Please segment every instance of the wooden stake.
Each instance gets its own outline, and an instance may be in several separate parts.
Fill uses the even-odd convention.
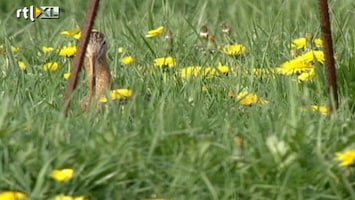
[[[320,20],[321,26],[321,30],[324,43],[325,63],[327,74],[327,78],[328,82],[330,102],[331,106],[331,110],[333,111],[337,109],[339,105],[338,94],[337,82],[336,73],[334,54],[334,52],[332,42],[331,28],[329,10],[328,1],[326,0],[319,0]]]
[[[64,97],[64,114],[67,118],[69,112],[70,104],[73,94],[73,93],[77,86],[79,74],[80,74],[85,55],[86,49],[88,44],[91,31],[98,11],[99,3],[100,0],[91,0],[90,6],[87,12],[86,19],[85,21],[81,39],[80,39],[78,47],[78,51],[74,59],[74,66],[72,70],[71,75]]]

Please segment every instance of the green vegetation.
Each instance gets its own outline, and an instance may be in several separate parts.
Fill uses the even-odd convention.
[[[16,18],[15,9],[32,5],[33,1],[0,3],[0,42],[3,46],[0,61],[0,191],[21,191],[33,199],[50,199],[58,195],[84,196],[90,199],[146,199],[157,197],[177,200],[192,199],[355,199],[354,169],[341,167],[335,158],[335,154],[355,147],[354,99],[355,95],[355,11],[354,0],[331,1],[333,34],[341,102],[339,110],[330,116],[304,108],[313,105],[327,106],[329,102],[325,75],[322,63],[315,63],[317,75],[311,82],[297,83],[297,76],[271,75],[261,77],[244,71],[261,68],[272,71],[286,61],[291,59],[290,44],[293,39],[303,37],[310,32],[320,38],[320,30],[317,1],[301,0],[297,1],[225,0],[191,1],[187,0],[171,1],[110,0],[102,1],[95,27],[107,36],[109,44],[108,56],[116,87],[133,89],[133,96],[127,100],[109,102],[104,110],[81,112],[80,101],[87,93],[85,73],[81,74],[80,84],[74,95],[70,117],[63,117],[63,97],[67,84],[63,76],[72,66],[72,59],[42,52],[43,45],[58,48],[69,44],[76,45],[76,39],[60,35],[62,31],[78,28],[82,26],[88,4],[83,0],[39,1],[34,5],[59,5],[62,11],[60,20],[42,19],[32,22]],[[205,24],[215,36],[217,44],[223,44],[221,26],[223,22],[228,24],[237,43],[244,45],[248,50],[247,55],[236,57],[228,56],[220,52],[213,54],[196,50],[200,28]],[[189,66],[217,67],[221,63],[238,72],[207,78],[201,76],[185,81],[178,76],[180,69]],[[242,105],[239,99],[229,97],[230,90],[236,93],[247,90],[265,99],[267,103],[248,106]],[[172,53],[168,53],[163,35],[155,38],[145,38],[147,31],[162,26],[174,33],[174,45]],[[76,175],[69,181],[64,183],[56,182],[51,176],[52,169],[73,168]],[[154,58],[172,56],[177,65],[168,69],[161,69],[154,66]],[[58,62],[60,66],[57,71],[44,71],[43,65],[49,62]],[[125,56],[133,56],[136,62],[128,67],[120,61]],[[27,70],[20,70],[17,61],[24,61],[27,65]],[[11,51],[11,46],[21,48],[18,53]],[[119,47],[123,47],[124,52],[119,54]]]

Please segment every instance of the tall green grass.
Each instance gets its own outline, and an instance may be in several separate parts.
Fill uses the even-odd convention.
[[[312,32],[320,36],[317,1],[243,1],[239,0],[179,1],[141,1],[135,0],[103,1],[94,27],[107,35],[110,47],[108,56],[115,79],[116,88],[131,88],[135,95],[126,101],[109,103],[105,109],[98,113],[81,111],[79,102],[86,94],[85,74],[81,74],[81,82],[74,96],[71,115],[65,119],[62,113],[63,95],[68,82],[62,76],[72,64],[72,60],[55,56],[46,56],[39,54],[42,46],[60,47],[76,40],[59,35],[61,31],[82,27],[88,2],[79,0],[54,2],[40,1],[35,5],[59,5],[62,11],[60,20],[39,20],[33,23],[15,17],[15,9],[34,4],[34,1],[3,3],[0,7],[0,40],[6,52],[0,55],[0,191],[14,190],[24,192],[33,199],[49,199],[60,194],[88,197],[92,199],[148,199],[154,197],[164,197],[170,199],[355,199],[353,169],[342,169],[335,160],[335,153],[354,146],[355,126],[353,119],[355,87],[354,53],[355,41],[354,3],[350,0],[331,1],[331,15],[339,82],[341,105],[338,111],[329,117],[316,112],[300,112],[300,106],[313,104],[328,105],[326,78],[321,72],[312,83],[299,84],[290,77],[281,76],[261,78],[251,75],[218,77],[211,79],[197,78],[186,82],[173,78],[180,68],[191,65],[216,66],[221,62],[233,68],[247,69],[260,67],[271,69],[290,59],[289,46],[291,40]],[[250,53],[238,59],[219,54],[212,57],[194,49],[201,25],[207,25],[212,33],[216,34],[217,42],[221,42],[220,25],[223,21],[228,23],[237,42],[246,46]],[[175,43],[172,55],[176,60],[177,66],[166,73],[153,67],[153,59],[167,55],[162,37],[153,39],[143,38],[147,31],[161,25],[173,30]],[[244,88],[256,93],[270,102],[265,105],[243,106],[228,97],[229,90],[239,91]],[[51,169],[72,168],[76,170],[75,177],[67,183],[58,183],[50,177]],[[118,47],[123,47],[127,54],[136,57],[136,63],[132,66],[125,66],[119,61],[123,55],[118,53]],[[61,65],[60,71],[52,72],[43,71],[43,63],[57,60]],[[17,60],[24,60],[29,66],[25,72],[18,69]],[[238,136],[244,139],[243,147],[237,145],[234,140]],[[11,53],[10,46],[15,46],[21,49],[18,54]],[[207,92],[201,90],[202,86],[210,88]]]

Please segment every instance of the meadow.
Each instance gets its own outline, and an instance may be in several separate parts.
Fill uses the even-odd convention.
[[[89,1],[77,0],[41,1],[5,1],[0,4],[0,134],[0,200],[9,199],[154,199],[189,200],[212,199],[217,200],[228,199],[355,199],[354,172],[355,153],[350,154],[345,165],[337,155],[355,149],[355,125],[354,121],[355,91],[355,4],[353,0],[331,0],[330,4],[340,101],[339,110],[329,113],[329,96],[322,57],[312,56],[305,69],[296,69],[282,73],[281,67],[296,57],[310,51],[321,52],[322,47],[312,43],[321,36],[317,1],[301,0],[264,1],[256,0],[209,0],[203,1],[141,0],[102,1],[94,28],[107,35],[109,46],[108,57],[116,88],[131,89],[134,95],[125,99],[108,101],[102,111],[91,110],[82,112],[79,101],[88,93],[85,72],[81,73],[79,86],[74,95],[71,110],[67,119],[63,114],[63,98],[68,82],[64,75],[71,71],[73,57],[59,55],[58,49],[77,44],[77,39],[60,33],[82,27]],[[61,10],[60,19],[40,19],[33,22],[16,18],[15,9],[31,5],[59,5]],[[233,43],[244,46],[247,50],[232,56],[223,51],[223,46],[228,45],[221,27],[222,22],[228,24]],[[215,35],[215,46],[211,46],[199,36],[200,27],[208,26],[209,33]],[[311,32],[314,36],[306,47],[299,48],[291,42],[298,38],[304,38]],[[145,37],[149,31],[164,26],[164,33],[156,37]],[[174,60],[171,64],[156,63],[155,59],[170,57]],[[199,72],[182,73],[190,66],[199,66]],[[164,37],[169,29],[173,34],[173,42],[169,43]],[[57,62],[55,69],[44,64]],[[51,52],[44,51],[43,47],[53,48]],[[134,61],[124,62],[129,55]]]

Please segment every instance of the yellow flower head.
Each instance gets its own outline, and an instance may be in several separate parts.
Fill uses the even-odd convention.
[[[227,74],[230,70],[228,66],[222,65],[221,63],[216,67],[208,67],[196,66],[192,66],[186,67],[180,70],[180,77],[184,79],[187,79],[195,77],[202,76],[208,78],[210,78],[218,76],[222,74]]]
[[[55,62],[51,62],[44,64],[44,70],[47,71],[57,71],[59,68],[59,63]]]
[[[119,47],[118,49],[118,53],[122,53],[126,50],[122,47]]]
[[[131,56],[126,56],[122,58],[122,63],[126,65],[131,65],[135,63],[135,58]]]
[[[27,64],[26,63],[22,61],[18,61],[18,66],[19,66],[21,70],[26,70],[27,68]]]
[[[288,61],[282,64],[280,67],[276,68],[276,73],[286,75],[290,75],[299,73],[312,70],[315,67],[313,63],[309,62],[298,61],[296,60],[290,60],[292,61]]]
[[[11,51],[16,54],[19,53],[20,49],[20,48],[12,46],[11,47]],[[0,45],[0,55],[5,53],[5,49],[3,45]]]
[[[13,53],[19,53],[20,49],[20,48],[12,46],[11,45],[11,49]]]
[[[315,46],[318,48],[322,48],[323,46],[323,40],[319,38],[316,38],[314,41]]]
[[[220,48],[222,52],[228,55],[234,56],[238,56],[243,55],[247,53],[247,48],[244,46],[240,44],[234,44],[232,45],[227,45],[223,47]]]
[[[315,68],[314,63],[317,61],[321,63],[324,63],[324,55],[323,51],[310,51],[293,59],[282,64],[280,67],[276,68],[276,72],[280,74],[286,75],[290,75],[303,72],[309,72],[309,71],[314,69]]]
[[[107,103],[109,101],[107,97],[106,96],[102,96],[101,98],[100,96],[99,102],[103,103]]]
[[[293,40],[291,43],[291,48],[296,49],[305,49],[309,43],[307,42],[312,40],[312,38],[306,39],[308,38],[300,38]],[[322,48],[323,47],[323,43],[322,39],[318,38],[317,38],[313,40],[314,45],[318,48]]]
[[[75,46],[65,46],[59,50],[58,54],[61,56],[67,57],[71,57],[75,55],[77,51],[77,47]]]
[[[198,66],[188,66],[190,67],[186,67],[180,70],[180,74],[181,78],[186,79],[188,79],[192,77],[196,77],[200,75],[201,73],[201,69],[204,67]]]
[[[43,46],[42,49],[43,53],[49,53],[55,50],[54,49],[53,47],[49,47]]]
[[[230,70],[229,66],[224,65],[221,63],[219,63],[219,65],[217,67],[218,72],[225,74],[228,74]]]
[[[74,169],[68,168],[66,169],[61,169],[53,170],[51,174],[51,177],[57,181],[60,182],[67,182],[73,178],[74,174]]]
[[[156,29],[154,29],[147,32],[149,33],[144,36],[148,38],[157,37],[163,34],[165,30],[166,29],[162,26],[161,26]]]
[[[315,50],[311,51],[309,51],[302,55],[294,59],[304,60],[302,61],[309,62],[315,62],[317,61],[323,64],[325,62],[324,53],[323,51]]]
[[[263,104],[267,104],[268,102],[268,101],[263,99],[259,97],[254,93],[252,93],[245,91],[240,92],[237,94],[232,91],[230,92],[229,93],[229,97],[237,99],[241,105],[248,105]]]
[[[310,81],[313,80],[316,75],[315,70],[316,69],[311,69],[308,71],[302,72],[297,78],[299,83],[304,82]]]
[[[111,93],[111,97],[113,100],[117,100],[127,98],[132,96],[133,95],[133,91],[129,89],[115,89],[117,90],[112,90]]]
[[[328,107],[324,106],[314,105],[310,105],[312,106],[303,106],[301,109],[302,112],[307,111],[313,110],[311,111],[316,112],[322,113],[321,114],[326,116],[330,114],[330,109]]]
[[[80,39],[81,37],[81,33],[80,29],[72,29],[74,30],[65,31],[61,32],[62,35],[75,38],[76,39]]]
[[[0,200],[27,200],[29,199],[26,194],[22,193],[23,192],[9,191],[4,191],[6,192],[1,192],[0,195]]]
[[[159,67],[167,67],[171,68],[175,66],[175,64],[176,64],[174,59],[173,58],[169,56],[170,57],[164,57],[155,59],[154,62],[154,66]]]
[[[217,76],[221,74],[227,74],[229,72],[229,68],[225,66],[221,66],[217,67],[208,67],[202,68],[202,72],[203,76],[207,77],[208,78],[216,77]]]
[[[52,199],[55,200],[86,200],[87,198],[83,196],[74,197],[74,196],[59,195],[57,196],[56,196]]]
[[[133,91],[129,89],[116,89],[111,91],[111,99],[114,100],[119,100],[128,98],[132,96],[133,95]],[[99,99],[99,102],[106,103],[108,102],[108,98],[105,96],[104,96]]]
[[[300,49],[302,49],[306,47],[307,45],[307,39],[305,38],[297,38],[299,39],[294,39],[291,43],[291,48]]]
[[[63,76],[64,79],[68,80],[70,78],[71,74],[69,71],[68,73],[64,73]]]
[[[344,152],[340,152],[336,153],[336,161],[337,159],[340,163],[340,166],[347,167],[348,167],[355,164],[355,150],[348,150]]]
[[[244,92],[240,92],[239,94],[238,92],[237,98],[240,102],[241,105],[250,105],[257,104],[259,100],[259,98],[256,94],[252,93]]]
[[[328,115],[330,114],[330,110],[329,108],[325,106],[324,106],[315,105],[311,106],[313,111],[316,112],[318,112],[322,114],[323,115]]]

